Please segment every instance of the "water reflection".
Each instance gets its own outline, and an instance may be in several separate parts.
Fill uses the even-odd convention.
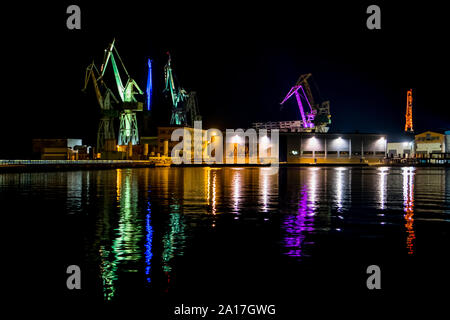
[[[315,244],[329,236],[354,237],[364,235],[376,242],[381,233],[389,239],[406,238],[402,250],[416,256],[416,229],[418,223],[449,223],[450,201],[450,169],[400,168],[342,168],[280,168],[279,174],[267,175],[264,168],[163,168],[41,173],[0,174],[0,200],[9,207],[20,206],[23,212],[36,212],[25,206],[41,206],[54,214],[58,223],[65,223],[61,229],[71,231],[70,235],[83,234],[78,238],[66,237],[72,247],[83,246],[81,238],[85,237],[84,247],[87,265],[94,265],[96,274],[102,285],[98,292],[107,300],[113,300],[123,288],[120,284],[124,273],[134,274],[126,281],[139,281],[151,288],[169,282],[189,260],[188,253],[198,254],[198,241],[191,241],[200,234],[202,239],[227,242],[218,227],[230,226],[250,237],[256,237],[262,225],[267,239],[278,246],[278,250],[301,261],[320,248]],[[255,250],[253,242],[243,240],[236,248],[250,254]],[[402,227],[401,232],[378,223],[380,214],[386,222]],[[213,244],[207,250],[216,250]],[[84,214],[66,215],[67,212]],[[68,219],[61,222],[61,215]],[[420,239],[427,239],[425,232]],[[211,252],[200,252],[206,256]],[[184,255],[186,259],[176,259]]]
[[[101,259],[100,267],[103,284],[103,293],[106,300],[112,300],[116,291],[116,282],[118,279],[118,270],[126,272],[138,272],[138,262],[142,256],[142,250],[139,244],[144,235],[142,221],[139,217],[138,200],[138,189],[137,180],[132,170],[128,170],[116,169],[116,183],[115,190],[116,206],[119,210],[118,215],[118,225],[112,230],[114,231],[112,243],[106,243],[101,246],[99,251]],[[104,220],[105,226],[110,224],[109,220]],[[147,230],[147,241],[148,239],[148,228]],[[105,214],[105,219],[109,216]]]
[[[89,200],[85,198],[90,193],[83,194],[83,188],[89,189],[89,173],[81,171],[71,171],[67,173],[67,194],[66,198],[67,204],[67,212],[71,214],[78,212],[82,212],[82,205]]]
[[[217,181],[216,183],[217,177],[217,170],[212,170],[212,195],[211,208],[211,212],[214,216],[216,214],[217,210],[216,206],[217,200]]]
[[[317,185],[317,168],[309,169],[309,180],[302,184],[299,191],[297,212],[294,214],[288,214],[283,223],[283,228],[285,231],[284,245],[288,250],[285,254],[298,258],[307,256],[304,249],[304,245],[313,245],[313,242],[306,242],[305,240],[308,234],[314,231],[314,219],[316,208],[317,195],[316,191]]]
[[[145,260],[146,264],[145,271],[147,282],[150,283],[151,281],[151,277],[150,273],[151,269],[151,260],[153,256],[152,250],[153,232],[153,228],[151,224],[151,206],[149,201],[148,204],[146,219],[146,233],[145,254]]]
[[[170,209],[168,229],[163,238],[163,250],[162,254],[163,268],[163,272],[170,273],[172,269],[171,262],[175,255],[183,255],[183,250],[185,243],[186,238],[185,231],[185,224],[184,219],[181,213],[181,208],[179,204],[175,203],[175,204],[170,205]]]
[[[242,186],[241,177],[241,168],[235,168],[232,172],[233,176],[232,178],[233,194],[233,199],[234,203],[233,208],[233,212],[239,214],[239,202],[241,195],[241,184]]]
[[[386,209],[386,191],[387,193],[386,181],[388,173],[388,168],[386,167],[382,167],[378,169],[379,181],[378,186],[379,184],[379,191],[378,189],[379,199],[379,209],[383,210]]]
[[[404,209],[405,213],[404,215],[406,231],[407,235],[406,242],[406,246],[410,255],[414,254],[414,244],[413,242],[415,238],[414,221],[414,167],[402,168],[403,182],[403,189]]]
[[[336,168],[336,185],[335,183],[336,191],[336,203],[337,211],[341,213],[343,208],[342,199],[342,194],[344,186],[343,187],[344,182],[343,179],[344,173],[346,169],[344,168]]]

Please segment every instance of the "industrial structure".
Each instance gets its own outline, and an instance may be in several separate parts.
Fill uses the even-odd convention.
[[[100,86],[97,80],[100,74],[93,61],[86,69],[84,86],[83,91],[85,91],[91,78],[92,80],[98,104],[100,105],[101,115],[97,133],[97,147],[100,152],[104,150],[106,141],[115,140],[114,120],[117,116],[117,111],[112,107],[112,102],[117,103],[119,102],[112,92],[106,85],[105,81],[100,81]]]
[[[412,108],[412,104],[413,100],[412,93],[412,89],[409,89],[407,92],[407,102],[406,113],[405,118],[406,116],[405,127],[405,132],[414,132],[413,127]]]
[[[139,144],[139,134],[136,116],[136,111],[143,111],[143,103],[138,101],[136,96],[144,94],[129,74],[115,46],[115,38],[105,51],[103,62],[99,71],[93,62],[87,67],[85,77],[85,84],[83,90],[85,91],[90,79],[92,79],[96,96],[102,113],[97,134],[97,147],[98,151],[104,151],[107,141],[115,141],[114,119],[119,115],[119,126],[118,145],[125,145],[131,144],[135,145]],[[120,100],[116,98],[112,92],[108,87],[104,78],[107,67],[110,61],[112,66],[115,79]],[[124,86],[123,84],[118,65],[116,61],[116,56],[120,64],[126,75],[126,81]]]
[[[301,75],[294,86],[290,90],[281,103],[282,106],[292,95],[295,95],[301,117],[301,127],[303,132],[321,132],[323,133],[328,132],[331,121],[330,108],[330,104],[328,100],[321,103],[316,103],[312,94],[308,80],[313,75],[309,73]],[[305,102],[307,106],[303,106]]]
[[[153,92],[152,73],[152,63],[151,59],[148,59],[148,75],[147,79],[146,96],[146,107],[147,111],[151,111],[152,103]]]
[[[278,121],[262,122],[258,122],[252,123],[252,127],[256,130],[262,129],[271,130],[278,129],[280,133],[281,132],[303,132],[303,129],[301,125],[301,121],[299,120],[293,120],[289,121]]]
[[[103,79],[109,61],[111,61],[112,66],[121,103],[120,107],[121,111],[119,117],[120,121],[118,145],[127,145],[131,142],[133,146],[139,144],[139,134],[136,116],[136,111],[143,111],[143,103],[137,101],[136,96],[137,94],[143,95],[142,91],[137,84],[131,77],[128,72],[115,46],[115,38],[105,52],[104,60],[100,70],[100,79]],[[126,80],[125,85],[123,85],[118,66],[115,57],[116,55],[126,75]]]
[[[32,152],[35,158],[43,160],[87,160],[91,155],[91,147],[82,144],[82,139],[32,139]]]
[[[378,163],[385,158],[387,144],[386,135],[378,134],[348,133],[312,133],[304,132],[302,133],[282,133],[280,136],[280,161],[290,164],[314,163],[318,164],[371,163]]]
[[[176,77],[175,77],[171,62],[171,56],[169,52],[167,52],[168,56],[168,61],[164,68],[165,86],[164,92],[170,93],[172,105],[172,114],[170,122],[171,125],[182,126],[188,126],[193,127],[194,121],[201,121],[201,116],[199,112],[196,92],[188,92],[178,84],[176,82]]]

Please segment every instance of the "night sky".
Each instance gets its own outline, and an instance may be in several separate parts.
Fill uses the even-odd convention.
[[[26,4],[18,3],[4,12],[3,27],[4,78],[8,88],[5,92],[8,103],[3,105],[2,135],[7,144],[0,152],[1,157],[24,157],[31,150],[31,138],[82,138],[86,144],[94,144],[100,113],[91,84],[86,94],[81,92],[86,67],[93,59],[99,67],[103,58],[103,51],[114,38],[119,52],[131,75],[145,91],[148,58],[153,59],[154,103],[153,121],[163,126],[169,123],[170,105],[162,93],[164,82],[163,68],[167,60],[166,52],[171,51],[174,70],[181,85],[188,90],[196,91],[205,127],[231,128],[248,127],[255,121],[300,119],[295,99],[290,100],[281,111],[279,104],[301,73],[312,73],[322,100],[330,100],[332,119],[331,131],[387,133],[392,139],[401,134],[404,125],[407,88],[414,88],[413,116],[415,131],[450,129],[448,106],[446,72],[449,54],[444,11],[443,7],[407,2],[388,4],[381,2],[312,2],[258,2],[246,5],[241,2],[210,2],[202,4],[167,2],[163,5],[148,1],[94,2],[81,1],[63,2],[57,4],[39,3]],[[382,30],[367,30],[366,25],[366,7],[377,3],[381,9]],[[77,3],[81,9],[81,30],[67,30],[66,25],[66,7]],[[116,90],[114,82],[109,82],[109,87]],[[140,132],[146,136],[152,132]]]

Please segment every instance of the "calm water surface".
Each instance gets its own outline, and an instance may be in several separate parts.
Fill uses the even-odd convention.
[[[29,217],[47,231],[44,236],[49,244],[46,248],[27,247],[29,251],[45,252],[62,271],[69,264],[79,264],[83,271],[83,291],[76,294],[85,299],[104,302],[151,297],[177,301],[216,302],[226,303],[223,299],[236,299],[237,303],[254,296],[256,303],[269,303],[337,291],[365,292],[366,266],[378,264],[383,270],[383,288],[385,292],[402,293],[417,289],[432,291],[450,265],[444,261],[450,241],[450,170],[443,168],[384,168],[316,167],[312,168],[281,168],[278,174],[270,176],[264,168],[161,168],[10,174],[0,174],[0,194],[3,203],[14,207],[25,220]],[[66,274],[60,273],[63,285]]]

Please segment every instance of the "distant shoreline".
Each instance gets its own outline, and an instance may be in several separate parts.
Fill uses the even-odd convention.
[[[136,160],[113,161],[109,160],[74,160],[70,161],[58,160],[47,160],[43,161],[35,160],[0,160],[0,173],[16,172],[46,172],[61,171],[84,170],[99,170],[125,168],[151,168],[160,167],[161,165],[150,161]],[[356,167],[360,168],[381,167],[427,167],[434,168],[449,167],[449,164],[417,164],[413,165],[407,164],[387,164],[379,163],[375,164],[359,163],[322,163],[318,164],[302,163],[280,163],[279,168],[290,167]],[[213,164],[209,165],[205,164],[184,164],[176,165],[172,164],[170,165],[163,165],[167,167],[209,167],[213,168],[230,167],[252,168],[265,167],[269,167],[269,164]]]

